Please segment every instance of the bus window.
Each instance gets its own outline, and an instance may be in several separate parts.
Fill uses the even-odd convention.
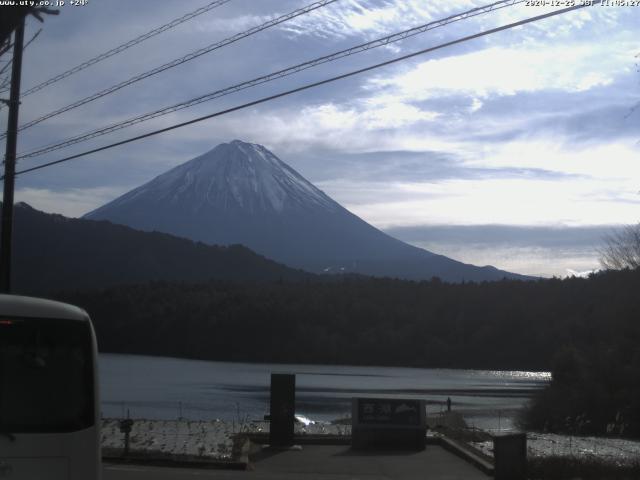
[[[59,320],[24,318],[0,318],[0,432],[22,433],[33,432],[69,432],[84,429],[94,425],[94,386],[90,327],[88,323],[71,320]]]

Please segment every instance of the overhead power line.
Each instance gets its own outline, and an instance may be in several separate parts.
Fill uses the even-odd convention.
[[[427,48],[389,60],[316,82],[299,87],[243,104],[160,129],[90,150],[36,166],[18,171],[15,175],[31,172],[79,158],[91,154],[106,150],[193,124],[209,119],[237,111],[296,93],[340,80],[402,61],[447,47],[451,46],[520,26],[590,6],[586,3],[543,14],[467,36],[432,47]]]
[[[335,2],[339,0],[320,0],[305,7],[298,9],[228,38],[205,47],[174,60],[141,74],[137,75],[126,80],[66,106],[37,118],[20,126],[19,131],[26,129],[53,117],[86,104],[142,80],[192,60],[210,52],[221,48],[262,31]]]
[[[526,0],[502,0],[485,6],[479,7],[416,27],[342,50],[259,77],[182,102],[141,115],[104,127],[69,138],[63,141],[41,147],[19,155],[18,159],[32,158],[85,141],[162,116],[256,86],[298,73],[305,70],[349,56],[383,46],[459,21],[524,2]]]
[[[21,97],[25,97],[59,81],[126,50],[146,40],[162,33],[192,19],[213,9],[223,5],[232,0],[217,0],[171,21],[110,50],[94,57],[27,90],[21,94]]]

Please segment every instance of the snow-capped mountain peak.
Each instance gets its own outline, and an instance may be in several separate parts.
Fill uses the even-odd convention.
[[[211,208],[257,214],[268,211],[281,213],[286,211],[316,209],[334,210],[341,207],[262,145],[235,140],[229,143],[219,145],[212,150],[161,175],[113,202],[110,206],[123,206],[132,201],[138,201],[141,196],[163,203],[180,204],[192,211]]]

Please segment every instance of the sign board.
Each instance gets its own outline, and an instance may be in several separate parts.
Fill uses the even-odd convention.
[[[495,466],[494,477],[497,480],[525,480],[527,467],[527,442],[525,433],[517,433],[497,436],[493,437],[494,449],[494,462]]]
[[[364,424],[391,425],[410,425],[419,426],[421,419],[420,411],[424,411],[424,406],[421,401],[417,400],[381,399],[374,399],[360,398],[357,404],[357,424]]]
[[[369,398],[353,398],[352,403],[352,447],[357,449],[376,448],[402,449],[419,450],[425,448],[426,426],[425,404],[423,400],[409,399]]]

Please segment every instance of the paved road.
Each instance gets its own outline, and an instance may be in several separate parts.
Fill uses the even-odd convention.
[[[300,479],[337,480],[356,479],[377,480],[423,480],[427,477],[431,480],[488,480],[487,476],[471,465],[438,446],[428,446],[424,452],[369,454],[354,453],[347,446],[304,446],[301,451],[265,452],[252,457],[252,471],[213,470],[149,467],[136,465],[106,464],[104,468],[104,480],[192,480],[196,479],[237,480],[242,479],[253,480]]]

